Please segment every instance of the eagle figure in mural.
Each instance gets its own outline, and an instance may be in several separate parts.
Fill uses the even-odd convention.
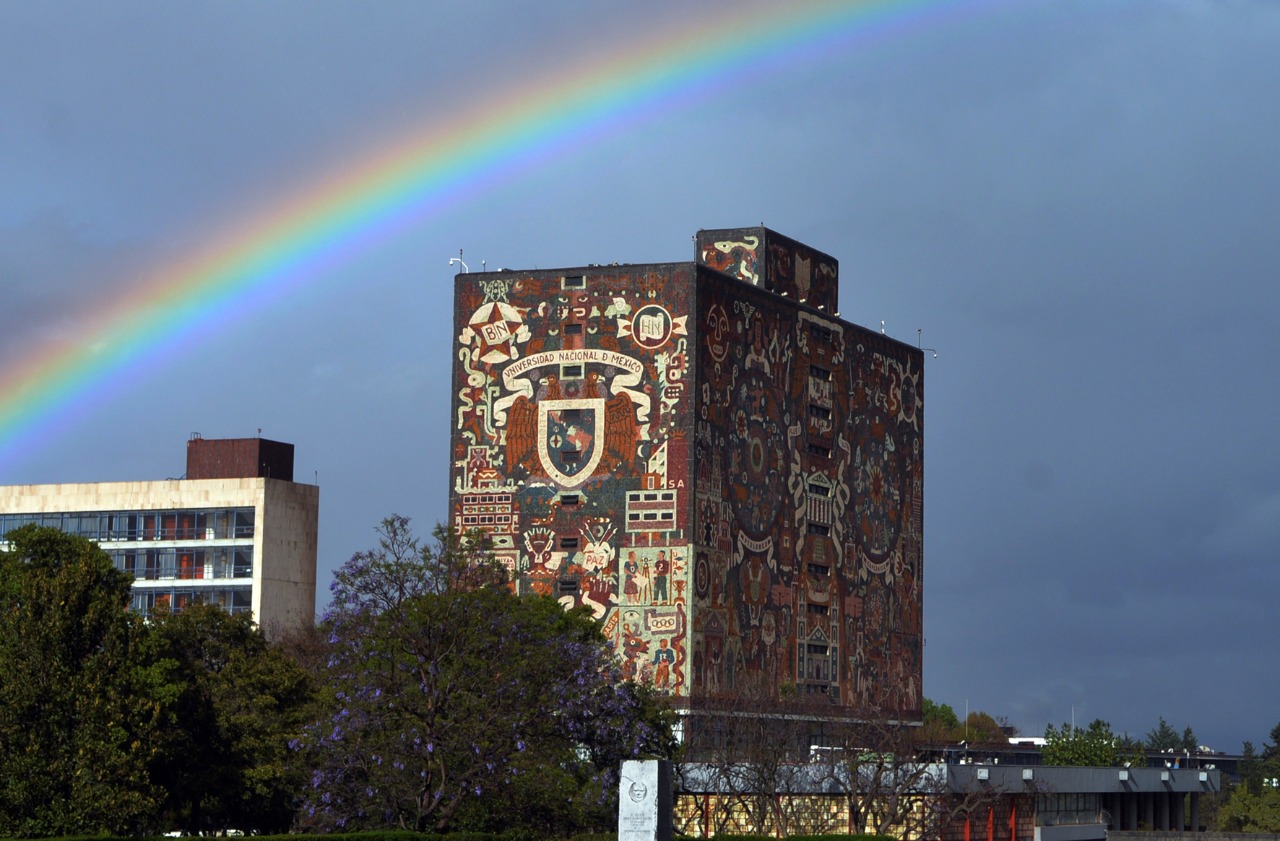
[[[537,453],[538,419],[537,402],[544,400],[558,400],[562,397],[558,375],[548,374],[540,379],[537,392],[532,400],[523,395],[516,398],[509,411],[506,436],[505,464],[508,475],[517,467],[524,468],[531,476],[544,474]]]
[[[509,411],[506,434],[505,464],[507,475],[511,474],[515,468],[520,467],[531,473],[537,472],[538,460],[536,453],[536,441],[538,430],[537,408],[535,402],[522,395],[512,405]]]
[[[639,436],[633,401],[626,393],[612,394],[608,383],[596,371],[588,372],[581,386],[580,396],[585,400],[603,401],[603,456],[592,475],[612,472],[623,466],[634,467]],[[558,376],[550,374],[539,379],[537,391],[532,397],[521,395],[514,400],[508,411],[505,438],[505,465],[508,475],[521,468],[531,476],[545,476],[547,472],[540,459],[538,444],[539,426],[539,403],[564,399]]]
[[[539,390],[535,400],[556,400],[561,398],[561,390],[559,384],[559,378],[554,374],[549,374],[540,380]]]
[[[605,458],[597,472],[604,470],[613,471],[624,464],[629,470],[633,467],[636,454],[638,434],[634,408],[631,399],[625,394],[619,394],[607,399],[605,406]]]

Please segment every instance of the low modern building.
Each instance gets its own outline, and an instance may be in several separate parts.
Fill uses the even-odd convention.
[[[877,832],[908,840],[961,841],[1102,841],[1115,832],[1145,830],[1169,833],[1202,831],[1200,797],[1221,791],[1221,772],[1215,769],[1177,769],[935,763],[913,765],[879,761],[872,755],[847,763],[825,755],[804,763],[760,767],[686,763],[681,769],[675,803],[675,829],[685,835],[704,838],[726,833],[794,835]],[[891,814],[891,822],[877,824]]]
[[[264,629],[314,622],[319,488],[293,481],[293,445],[264,439],[204,439],[197,435],[188,442],[186,478],[149,481],[0,486],[0,536],[27,524],[49,526],[94,540],[113,558],[117,568],[135,576],[131,609],[145,616],[162,604],[176,610],[195,603],[215,603],[234,613],[250,611]]]
[[[990,840],[1034,837],[1035,841],[1085,841],[1106,839],[1109,832],[1145,829],[1166,832],[1198,831],[1201,827],[1200,796],[1221,791],[1221,773],[1215,769],[1186,768],[1182,769],[987,765],[947,765],[948,790],[957,800],[977,792],[989,792],[995,797],[984,820],[981,808],[963,816],[963,825],[954,825],[947,839],[972,839],[985,833]]]

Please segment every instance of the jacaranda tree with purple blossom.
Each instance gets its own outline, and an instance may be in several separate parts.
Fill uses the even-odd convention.
[[[317,830],[395,827],[417,830],[529,828],[566,831],[610,824],[618,763],[625,758],[669,754],[672,746],[669,711],[647,690],[622,680],[615,658],[588,610],[565,611],[551,598],[516,596],[507,585],[506,571],[493,560],[482,534],[460,536],[438,527],[433,545],[420,545],[403,517],[384,520],[377,549],[355,555],[335,576],[332,604],[323,621],[329,647],[328,676],[333,698],[328,715],[310,728],[297,746],[312,772],[299,824]]]

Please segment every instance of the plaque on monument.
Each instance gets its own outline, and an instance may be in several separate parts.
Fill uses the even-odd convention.
[[[673,816],[672,767],[669,761],[648,760],[644,761],[629,760],[622,763],[620,779],[618,825],[618,841],[671,841]]]

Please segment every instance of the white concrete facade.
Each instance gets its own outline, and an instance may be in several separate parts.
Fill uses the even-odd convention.
[[[117,561],[117,567],[135,573],[134,606],[145,613],[150,598],[181,606],[181,599],[216,602],[235,610],[249,609],[265,630],[314,622],[316,577],[319,487],[264,477],[67,484],[0,486],[0,522],[12,527],[23,515],[47,517],[49,523],[96,540]]]

